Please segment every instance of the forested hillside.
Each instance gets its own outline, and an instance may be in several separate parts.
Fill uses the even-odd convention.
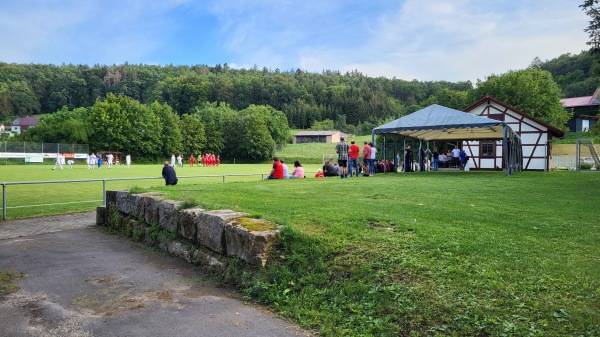
[[[542,69],[548,71],[553,75],[554,81],[558,84],[562,91],[564,97],[571,97],[590,96],[600,84],[600,66],[596,57],[588,52],[583,52],[577,55],[567,54],[561,55],[560,57],[542,62],[538,58],[533,61],[532,66],[537,66]]]
[[[343,74],[335,71],[324,71],[321,75],[298,70],[286,71],[263,69],[232,69],[227,66],[191,66],[116,65],[110,66],[62,65],[23,65],[0,63],[0,120],[18,115],[52,113],[64,106],[69,108],[88,107],[108,93],[127,96],[144,103],[167,103],[180,115],[192,112],[194,107],[204,102],[225,102],[238,111],[252,105],[269,105],[285,114],[292,128],[309,128],[313,122],[328,119],[338,121],[344,114],[346,124],[358,125],[365,122],[374,123],[402,115],[413,106],[445,90],[464,91],[472,87],[470,82],[455,83],[445,82],[424,82],[382,78],[371,78],[356,72]]]
[[[90,66],[82,65],[0,64],[0,121],[9,125],[14,117],[43,114],[41,125],[22,136],[20,140],[52,142],[89,142],[92,149],[105,149],[110,146],[120,148],[142,146],[142,136],[150,143],[159,139],[146,133],[134,139],[123,139],[120,132],[136,130],[136,118],[144,116],[157,134],[167,132],[167,125],[177,136],[170,140],[161,140],[163,149],[138,149],[140,156],[154,158],[175,151],[224,153],[225,157],[234,153],[256,160],[269,157],[269,151],[263,150],[253,155],[238,147],[229,132],[252,135],[247,128],[257,116],[268,131],[261,126],[259,134],[271,134],[258,142],[258,148],[266,148],[285,141],[288,137],[280,135],[273,125],[288,124],[285,128],[306,129],[316,124],[330,125],[349,133],[369,133],[374,126],[407,114],[434,103],[461,110],[484,95],[490,95],[558,127],[562,126],[569,117],[560,104],[558,98],[590,95],[598,85],[598,63],[593,56],[584,52],[577,55],[566,54],[548,61],[534,60],[528,69],[490,76],[478,82],[475,89],[471,82],[426,82],[368,77],[357,71],[342,74],[338,71],[326,70],[319,74],[299,70],[282,71],[278,69],[234,69],[224,65],[211,66],[101,65]],[[118,119],[127,120],[129,124],[119,126]],[[190,139],[190,132],[195,133],[197,139]],[[116,97],[125,97],[132,100],[121,100]]]

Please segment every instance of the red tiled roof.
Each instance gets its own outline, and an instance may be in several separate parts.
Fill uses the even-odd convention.
[[[39,123],[39,119],[36,117],[30,117],[28,116],[26,117],[17,118],[13,121],[13,125],[17,125],[21,126],[22,127],[34,126],[38,124]],[[18,123],[16,124],[15,123],[15,121],[18,121]]]
[[[598,96],[600,88],[598,88],[594,93],[592,96],[577,97],[560,99],[562,100],[561,101],[566,108],[580,107],[589,106],[597,106],[599,105]]]

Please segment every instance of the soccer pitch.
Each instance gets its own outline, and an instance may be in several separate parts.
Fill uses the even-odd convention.
[[[103,203],[103,193],[104,183],[107,190],[127,190],[133,187],[149,188],[155,186],[163,186],[164,182],[161,177],[162,164],[148,165],[132,165],[129,169],[124,165],[116,165],[109,169],[105,166],[91,170],[86,165],[76,164],[70,170],[66,164],[62,171],[58,167],[53,171],[53,165],[0,165],[0,183],[29,182],[49,182],[40,184],[4,185],[6,195],[7,219],[54,214],[88,211],[93,210]],[[258,181],[267,176],[271,169],[271,164],[225,164],[210,167],[198,166],[191,167],[187,164],[176,169],[180,185],[205,184],[218,184],[245,181]],[[307,176],[312,176],[308,172],[317,170],[320,165],[304,165],[307,171]],[[76,180],[80,182],[58,182],[58,181]],[[111,180],[113,179],[132,179],[130,180]]]

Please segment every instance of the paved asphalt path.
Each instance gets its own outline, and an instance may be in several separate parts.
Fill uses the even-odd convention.
[[[268,311],[241,301],[236,291],[213,282],[198,268],[139,243],[114,235],[94,226],[95,213],[76,214],[7,221],[0,222],[0,271],[25,274],[24,278],[18,281],[20,291],[0,298],[0,336],[13,337],[46,336],[99,336],[171,336],[175,337],[198,336],[223,337],[232,336],[310,336],[310,334],[274,316]]]

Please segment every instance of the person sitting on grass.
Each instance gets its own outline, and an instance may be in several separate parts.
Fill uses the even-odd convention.
[[[315,178],[321,178],[325,177],[323,172],[320,170],[319,169],[315,175]]]
[[[294,168],[292,173],[293,174],[288,177],[290,178],[305,178],[305,173],[304,169],[297,159],[294,163]]]
[[[323,167],[323,173],[325,177],[335,176],[339,176],[339,174],[334,165],[331,164],[331,160],[328,160],[324,166]]]
[[[268,178],[266,179],[283,179],[284,171],[283,167],[278,157],[274,157],[273,160],[273,166],[270,174]]]

